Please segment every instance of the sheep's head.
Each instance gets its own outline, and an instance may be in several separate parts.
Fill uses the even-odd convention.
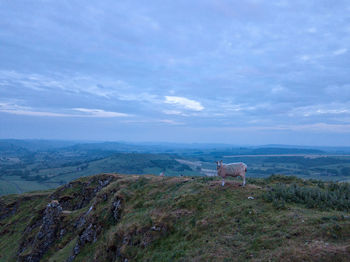
[[[217,166],[216,169],[219,170],[222,166],[223,161],[222,160],[220,161],[216,161]]]

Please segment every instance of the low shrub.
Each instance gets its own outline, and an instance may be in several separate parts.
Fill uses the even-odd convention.
[[[264,199],[269,202],[272,202],[278,208],[284,207],[283,202],[290,203],[295,203],[302,204],[308,208],[317,208],[323,210],[327,210],[332,209],[342,211],[350,211],[350,183],[333,183],[335,182],[327,184],[318,184],[315,186],[300,186],[294,183],[290,185],[287,185],[279,183],[268,190],[264,195]]]

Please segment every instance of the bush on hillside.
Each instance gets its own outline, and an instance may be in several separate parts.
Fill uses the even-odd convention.
[[[333,183],[328,184],[320,183],[312,187],[308,186],[300,186],[294,183],[290,185],[285,185],[280,183],[274,186],[268,191],[264,195],[264,199],[269,202],[273,203],[275,207],[279,208],[284,207],[284,202],[289,203],[296,203],[305,205],[308,208],[317,208],[323,210],[327,210],[332,209],[342,211],[350,211],[350,183]]]

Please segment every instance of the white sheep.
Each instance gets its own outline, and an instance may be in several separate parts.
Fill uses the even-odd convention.
[[[216,161],[217,167],[217,172],[218,176],[222,177],[222,186],[226,185],[225,184],[225,180],[224,179],[228,176],[235,177],[239,176],[243,179],[243,183],[242,186],[245,186],[246,182],[245,178],[245,174],[247,170],[247,165],[241,162],[236,163],[224,164],[223,163],[222,159],[221,161]]]

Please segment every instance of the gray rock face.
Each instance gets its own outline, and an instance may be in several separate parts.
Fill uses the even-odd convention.
[[[67,261],[68,262],[69,262],[73,261],[76,256],[80,253],[81,248],[85,246],[87,243],[91,243],[96,242],[98,234],[101,232],[102,228],[100,225],[98,225],[90,223],[88,227],[80,234],[77,242],[73,250],[73,255],[68,258]]]
[[[80,253],[81,249],[87,244],[92,243],[96,241],[98,236],[102,230],[102,226],[96,223],[93,216],[88,216],[93,207],[93,204],[88,211],[82,216],[78,220],[75,224],[76,229],[86,227],[81,232],[78,239],[76,244],[72,252],[73,253],[65,262],[70,262],[74,260],[76,256]],[[112,215],[116,222],[118,222],[120,218],[120,214],[122,209],[122,199],[117,196],[112,203],[111,211]],[[105,182],[100,184],[101,186],[105,186]]]
[[[76,228],[80,228],[85,225],[86,221],[86,216],[85,214],[79,218],[75,223],[74,225]]]
[[[4,219],[15,214],[17,210],[18,206],[18,203],[16,202],[6,205],[6,204],[0,202],[0,220]]]
[[[57,229],[57,224],[59,224],[59,219],[60,215],[62,212],[62,208],[59,203],[59,202],[55,200],[48,204],[46,209],[45,210],[43,218],[43,222],[40,230],[37,236],[38,239],[40,240],[44,238],[51,241],[56,233]]]
[[[101,228],[100,226],[96,225],[90,224],[83,232],[80,236],[79,238],[80,246],[84,246],[87,243],[91,243],[96,241],[97,239],[97,235],[99,232]]]
[[[109,175],[104,175],[104,176],[94,180],[86,182],[82,182],[78,181],[76,182],[72,182],[67,185],[62,187],[55,192],[51,195],[51,199],[58,199],[60,203],[64,210],[71,210],[71,211],[80,209],[88,205],[92,199],[96,196],[99,191],[110,184],[116,178]],[[74,194],[69,196],[65,195],[66,190],[70,188],[75,186],[76,185],[82,188],[81,191],[77,192]]]
[[[112,178],[110,177],[104,180],[100,180],[98,181],[99,185],[96,189],[95,187],[95,191],[96,193],[98,192],[104,187],[108,185],[109,185],[110,181],[111,183]]]
[[[19,258],[19,261],[34,262],[38,262],[44,254],[50,247],[57,238],[59,233],[60,217],[62,212],[62,208],[57,200],[54,200],[47,205],[43,215],[42,222],[40,229],[32,243],[32,252],[25,256]],[[28,247],[20,249],[20,252],[23,252]]]
[[[116,198],[112,205],[112,210],[113,216],[116,221],[118,221],[120,217],[121,205],[121,199],[117,198]]]

